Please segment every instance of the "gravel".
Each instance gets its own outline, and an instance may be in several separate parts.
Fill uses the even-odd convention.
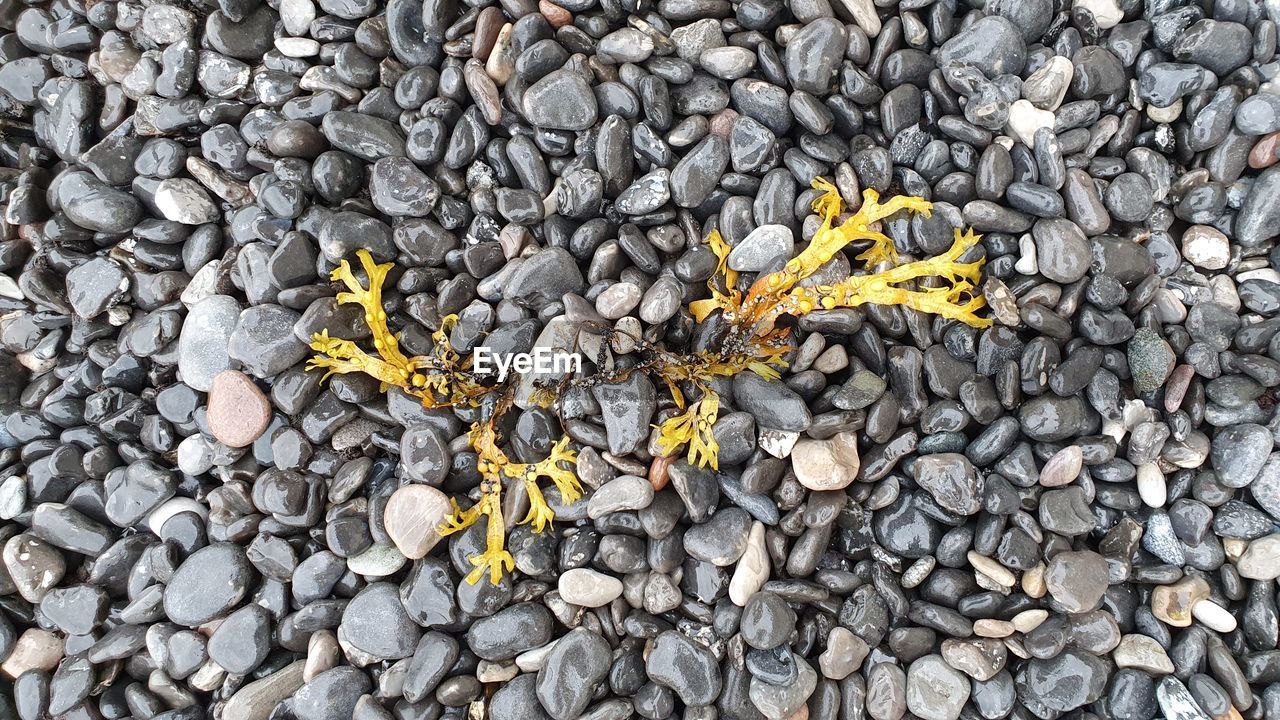
[[[386,718],[664,718],[940,720],[1095,716],[1104,720],[1280,720],[1280,397],[1280,88],[1275,84],[1278,4],[1272,1],[992,0],[982,3],[863,0],[455,3],[444,0],[123,1],[0,5],[0,717],[378,720]],[[718,266],[705,238],[718,230],[740,293],[808,248],[822,219],[811,211],[817,176],[832,182],[855,211],[865,190],[930,200],[931,215],[894,213],[874,224],[906,262],[947,252],[957,229],[981,233],[983,329],[896,306],[819,309],[790,321],[786,370],[716,377],[715,465],[660,444],[655,429],[704,390],[627,370],[655,355],[723,352],[726,318],[691,314]],[[582,366],[512,373],[498,440],[512,463],[539,463],[567,435],[584,497],[544,485],[554,521],[537,533],[522,477],[510,476],[502,512],[513,571],[468,582],[488,521],[446,536],[444,518],[479,499],[477,456],[467,432],[494,411],[494,397],[437,409],[370,376],[308,370],[313,333],[372,345],[367,317],[330,273],[362,250],[391,269],[380,301],[403,352],[431,356],[440,329],[459,354],[576,351]],[[859,238],[800,284],[822,288],[863,271]],[[581,380],[544,404],[537,381]]]

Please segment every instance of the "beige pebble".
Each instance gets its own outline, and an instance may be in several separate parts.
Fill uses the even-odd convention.
[[[1036,608],[1023,611],[1014,616],[1011,620],[1011,622],[1017,632],[1024,633],[1032,631],[1045,621],[1049,615],[1048,611],[1040,608]]]
[[[983,618],[975,621],[973,626],[974,634],[980,637],[991,638],[1004,638],[1013,634],[1017,630],[1012,622],[994,619]]]
[[[8,656],[0,666],[0,674],[12,681],[27,671],[36,670],[51,672],[56,668],[64,653],[64,642],[57,635],[38,628],[30,628],[19,637]]]
[[[1015,575],[997,561],[971,550],[967,553],[967,557],[972,566],[979,572],[985,575],[1006,588],[1011,588],[1017,584],[1017,579]]]
[[[386,532],[400,552],[410,560],[423,558],[441,540],[440,527],[452,510],[448,496],[436,488],[421,484],[410,484],[396,490],[388,500],[383,515]]]
[[[1047,588],[1044,580],[1045,564],[1041,562],[1031,569],[1023,573],[1021,584],[1024,593],[1033,598],[1043,598],[1047,591]]]

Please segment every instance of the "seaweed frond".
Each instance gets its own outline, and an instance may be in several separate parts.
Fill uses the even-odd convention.
[[[663,454],[671,455],[683,445],[688,444],[688,462],[699,467],[710,467],[718,470],[718,453],[719,447],[713,433],[713,426],[717,419],[719,410],[719,394],[709,389],[704,389],[702,398],[688,406],[685,412],[668,419],[659,426],[658,444]]]
[[[456,504],[440,528],[441,535],[448,535],[467,528],[483,515],[487,520],[485,552],[471,560],[476,567],[466,578],[473,585],[488,571],[492,583],[497,584],[504,570],[508,572],[514,567],[514,560],[505,547],[505,529],[501,506],[501,496],[504,480],[523,482],[530,502],[530,511],[518,524],[530,524],[534,533],[540,533],[550,526],[555,517],[538,484],[539,477],[549,479],[559,490],[563,502],[569,505],[582,497],[582,488],[574,472],[568,466],[576,465],[577,453],[570,448],[568,436],[554,443],[547,458],[535,463],[513,463],[498,444],[496,420],[511,402],[508,395],[502,399],[489,418],[473,424],[468,441],[477,454],[477,470],[481,476],[481,498],[470,510],[461,510]]]

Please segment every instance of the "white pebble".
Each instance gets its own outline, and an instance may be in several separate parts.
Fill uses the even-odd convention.
[[[1019,240],[1020,254],[1020,258],[1015,264],[1015,270],[1024,275],[1035,275],[1038,271],[1038,262],[1036,246],[1033,237],[1029,233],[1021,236]]]
[[[1075,0],[1072,8],[1085,8],[1091,12],[1099,29],[1105,30],[1111,28],[1120,23],[1123,18],[1123,13],[1116,0]]]
[[[146,518],[146,522],[152,533],[159,536],[166,521],[176,515],[183,512],[194,512],[202,518],[208,518],[208,508],[195,500],[187,497],[177,496],[166,501],[150,513]]]
[[[1155,463],[1145,463],[1137,467],[1137,487],[1140,497],[1147,506],[1154,508],[1162,508],[1167,501],[1167,485],[1164,475]]]
[[[1194,618],[1207,627],[1221,633],[1228,633],[1234,631],[1238,625],[1234,616],[1224,608],[1209,600],[1201,600],[1192,606],[1192,614]]]
[[[738,561],[729,585],[729,597],[734,604],[742,608],[750,597],[760,590],[770,573],[770,560],[765,544],[765,531],[762,523],[755,521],[750,531],[746,549]]]
[[[1053,129],[1056,119],[1055,113],[1039,109],[1023,98],[1011,104],[1008,125],[1008,129],[1016,138],[1029,148],[1034,148],[1034,138],[1036,131],[1042,128]]]

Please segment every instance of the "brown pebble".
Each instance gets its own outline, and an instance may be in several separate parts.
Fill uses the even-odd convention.
[[[488,58],[493,48],[499,33],[504,24],[501,10],[495,6],[490,6],[481,11],[477,19],[472,46],[472,57],[482,61]]]
[[[568,25],[572,22],[572,14],[566,9],[547,0],[539,0],[539,11],[548,21],[553,28],[558,29]]]
[[[228,370],[220,373],[214,377],[208,393],[207,416],[210,431],[218,441],[229,447],[237,448],[248,446],[260,437],[267,428],[271,416],[269,402],[253,381],[238,371]]]
[[[725,108],[712,117],[710,121],[709,130],[711,134],[719,136],[727,140],[740,114],[734,110],[729,108]]]
[[[1249,154],[1248,159],[1248,166],[1255,169],[1263,169],[1274,165],[1280,158],[1277,154],[1277,150],[1280,149],[1280,132],[1275,132],[1262,138],[1254,145]]]
[[[675,460],[676,456],[659,456],[653,458],[649,469],[648,478],[655,492],[661,491],[668,483],[669,479],[668,470],[670,466]]]
[[[1177,411],[1182,403],[1190,383],[1196,370],[1190,365],[1183,364],[1174,369],[1166,382],[1164,403],[1166,411],[1171,413]]]

